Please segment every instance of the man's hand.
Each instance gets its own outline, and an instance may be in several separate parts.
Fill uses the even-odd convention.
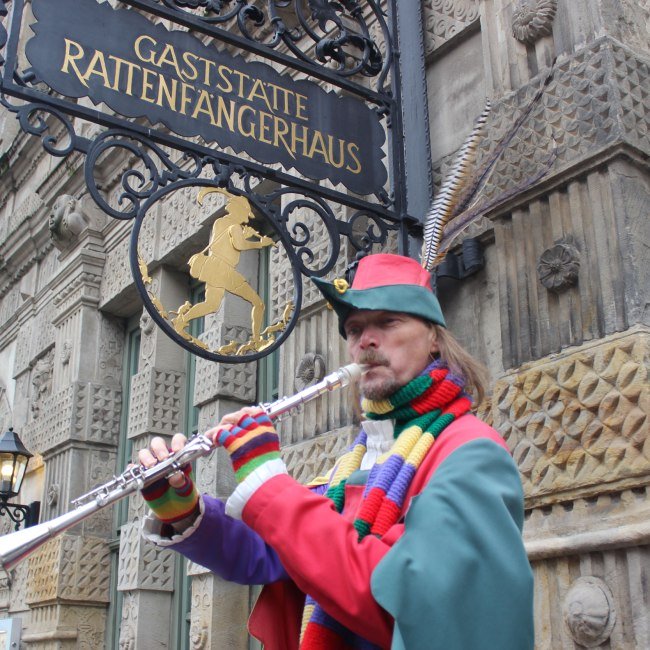
[[[141,490],[143,497],[157,518],[166,524],[175,524],[186,520],[197,513],[198,507],[199,495],[194,484],[192,467],[189,463],[167,479],[161,479]],[[170,454],[178,451],[184,447],[187,441],[183,434],[177,433],[172,438],[170,450],[162,438],[158,437],[153,438],[148,449],[139,449],[138,456],[140,464],[147,468],[155,466],[158,462],[166,459]]]
[[[254,470],[268,462],[280,458],[280,445],[278,436],[267,414],[258,407],[247,407],[236,412],[224,416],[218,426],[205,433],[212,440],[215,445],[223,447],[229,454],[235,473],[236,479],[240,483]]]

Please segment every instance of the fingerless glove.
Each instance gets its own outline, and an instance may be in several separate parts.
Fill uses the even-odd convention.
[[[148,505],[159,520],[167,524],[173,524],[186,518],[198,511],[199,494],[195,486],[193,478],[193,470],[190,463],[181,468],[185,478],[184,484],[177,488],[171,486],[166,478],[161,479],[143,488],[142,495]]]
[[[245,415],[230,429],[224,429],[216,435],[215,442],[227,450],[230,457],[237,481],[241,483],[252,472],[263,464],[276,459],[280,459],[280,445],[279,438],[271,422],[266,413],[262,412],[254,415]]]

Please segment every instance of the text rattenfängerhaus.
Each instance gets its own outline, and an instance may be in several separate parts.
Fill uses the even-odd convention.
[[[133,51],[138,63],[81,44],[65,37],[65,55],[60,71],[74,76],[87,88],[90,80],[98,81],[107,89],[131,96],[196,120],[207,121],[213,126],[286,151],[294,159],[298,156],[322,160],[326,164],[358,175],[362,169],[358,154],[360,146],[309,127],[308,97],[274,83],[255,78],[243,72],[188,51],[178,51],[172,44],[161,42],[149,35],[140,35],[133,42]]]

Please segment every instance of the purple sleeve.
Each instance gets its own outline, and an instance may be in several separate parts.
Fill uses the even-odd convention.
[[[266,584],[289,578],[274,550],[264,542],[260,536],[240,520],[234,519],[225,514],[225,505],[219,499],[203,494],[204,509],[203,516],[196,530],[184,540],[174,544],[172,548],[194,562],[207,568],[226,580],[241,584]]]

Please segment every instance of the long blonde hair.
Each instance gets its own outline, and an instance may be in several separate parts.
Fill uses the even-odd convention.
[[[472,357],[446,328],[435,324],[431,324],[435,332],[440,358],[446,362],[451,371],[464,377],[466,384],[466,389],[469,393],[473,393],[477,404],[481,403],[485,397],[489,380],[489,372],[486,366]]]

